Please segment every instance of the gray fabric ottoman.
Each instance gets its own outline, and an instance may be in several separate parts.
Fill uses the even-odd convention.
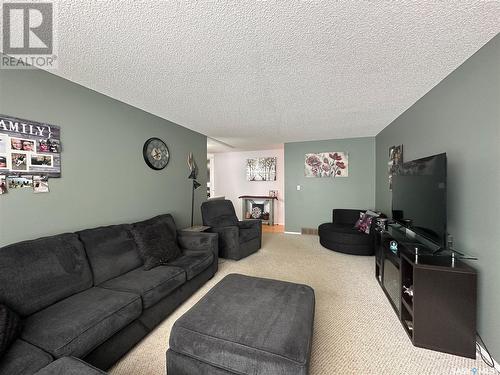
[[[232,274],[225,277],[194,306],[174,323],[170,337],[170,348],[167,352],[167,375],[184,375],[207,374],[223,375],[236,374],[269,375],[281,375],[308,374],[313,329],[315,298],[313,289],[308,286],[275,280],[251,277],[237,274]]]

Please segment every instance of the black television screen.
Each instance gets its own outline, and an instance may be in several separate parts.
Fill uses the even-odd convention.
[[[446,153],[428,157],[404,163],[400,173],[393,176],[392,191],[392,215],[394,220],[408,228],[417,234],[430,240],[442,247],[446,247],[447,229],[447,199],[446,195],[447,165]]]

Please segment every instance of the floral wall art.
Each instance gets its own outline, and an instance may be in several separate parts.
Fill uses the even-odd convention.
[[[330,177],[334,178],[341,177],[348,177],[348,154],[344,152],[326,152],[322,153],[313,153],[305,154],[305,177]]]
[[[393,146],[389,148],[389,155],[388,170],[389,186],[389,190],[392,191],[392,181],[393,175],[397,175],[401,172],[403,164],[403,144],[398,146]]]

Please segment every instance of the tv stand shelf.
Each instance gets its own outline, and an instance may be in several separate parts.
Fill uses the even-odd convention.
[[[451,255],[441,254],[421,254],[419,250],[416,256],[413,249],[416,240],[405,239],[404,234],[391,230],[377,233],[376,270],[376,277],[395,311],[410,339],[415,346],[471,358],[476,357],[476,316],[477,294],[477,271],[460,259],[452,259]],[[390,241],[397,241],[397,251],[390,250]],[[404,292],[408,289],[412,289],[412,295]]]

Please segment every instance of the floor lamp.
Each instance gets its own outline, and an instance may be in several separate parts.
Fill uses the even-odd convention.
[[[193,227],[194,219],[194,191],[202,185],[196,180],[198,170],[192,153],[189,153],[187,162],[190,170],[190,175],[189,173],[188,179],[192,180],[192,200],[191,221],[191,227]]]
[[[192,204],[191,221],[191,227],[193,226],[194,214],[194,194],[195,190],[201,186],[200,182],[199,184],[193,177],[192,182],[193,180],[192,189]]]

